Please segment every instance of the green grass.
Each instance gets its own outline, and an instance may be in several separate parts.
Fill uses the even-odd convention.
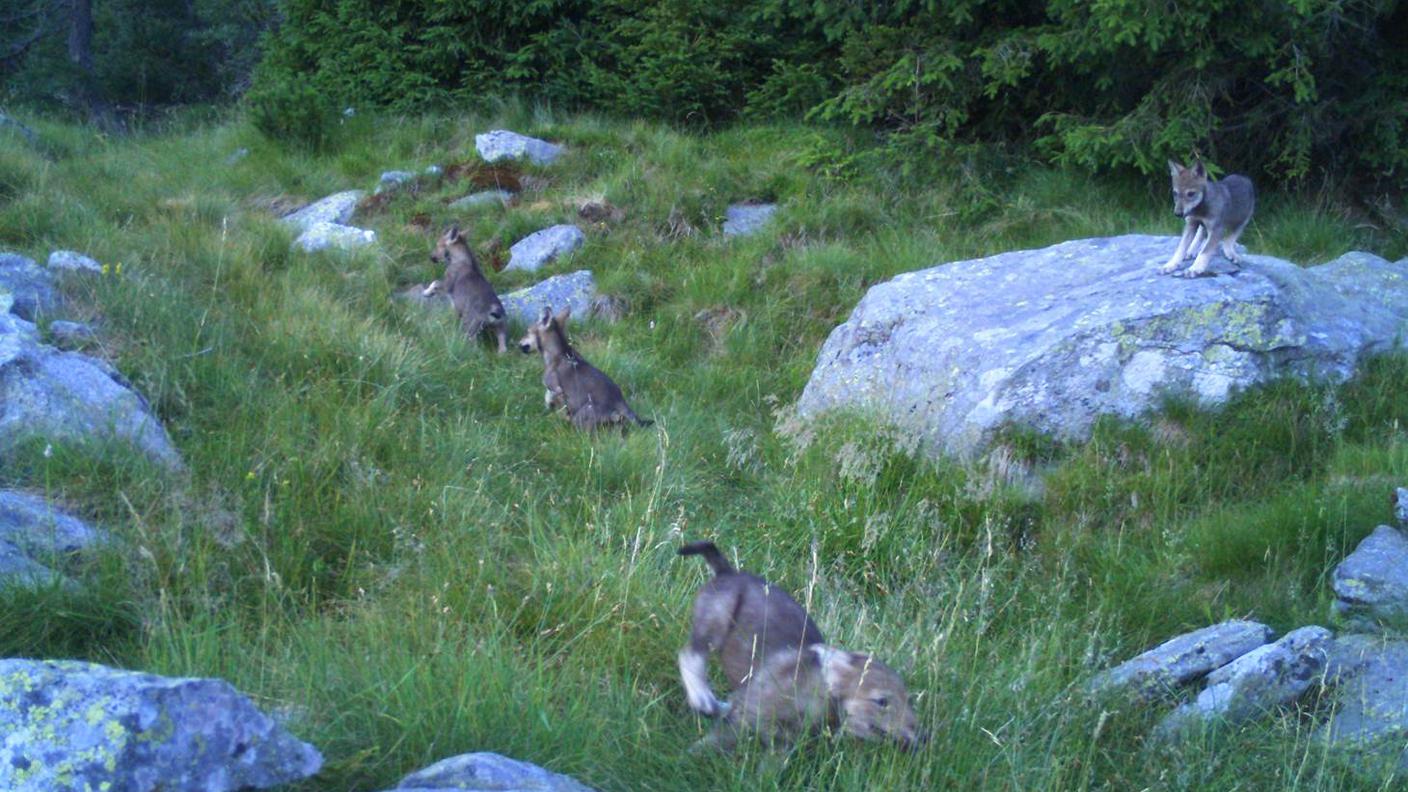
[[[291,718],[292,730],[325,751],[326,770],[299,790],[379,790],[439,757],[487,749],[540,763],[603,789],[1331,789],[1392,784],[1391,776],[1356,775],[1314,737],[1318,703],[1169,749],[1145,742],[1158,709],[1101,710],[1078,693],[1091,672],[1178,632],[1231,616],[1255,616],[1283,630],[1328,618],[1327,570],[1387,515],[1387,488],[1408,479],[1408,359],[1384,358],[1344,387],[1274,383],[1209,414],[1176,402],[1151,424],[1101,422],[1091,442],[1069,447],[1014,433],[1005,452],[1046,469],[1045,491],[1035,495],[994,468],[914,461],[880,429],[848,419],[799,428],[790,416],[822,341],[873,282],[940,262],[1092,235],[1176,231],[1159,184],[1127,184],[1025,165],[979,178],[957,166],[933,184],[906,181],[883,169],[832,176],[825,158],[854,144],[831,130],[748,125],[708,136],[507,106],[498,117],[357,118],[338,147],[320,156],[278,147],[237,123],[152,130],[122,141],[36,119],[45,151],[0,138],[0,247],[42,257],[52,248],[79,249],[123,270],[70,288],[104,329],[101,350],[151,399],[189,463],[190,478],[170,478],[123,450],[23,445],[0,469],[0,484],[52,491],[123,536],[130,551],[95,561],[88,592],[8,592],[0,603],[0,655],[82,657],[161,673],[220,676]],[[812,599],[814,614],[834,643],[874,651],[906,676],[932,743],[916,754],[821,737],[788,754],[747,749],[730,759],[685,754],[708,725],[686,711],[674,664],[703,565],[673,555],[684,538],[714,538],[748,568]],[[626,212],[624,221],[590,229],[586,248],[542,274],[592,268],[602,289],[630,302],[624,322],[574,326],[578,348],[614,378],[658,430],[591,438],[542,413],[539,362],[463,341],[449,316],[421,314],[389,299],[397,288],[438,275],[427,257],[435,231],[456,220],[477,243],[574,218],[575,200],[602,196]],[[514,209],[447,210],[469,187],[447,185],[396,198],[369,220],[382,244],[347,257],[297,254],[267,206],[373,184],[381,170],[473,161],[473,133],[501,125],[566,141],[572,152]],[[1399,258],[1408,245],[1339,211],[1269,195],[1245,241],[1252,250],[1314,262],[1357,248]],[[728,203],[752,197],[782,202],[774,227],[758,237],[725,242],[716,232]],[[501,293],[541,276],[492,274]],[[234,167],[222,161],[241,145],[252,154]]]

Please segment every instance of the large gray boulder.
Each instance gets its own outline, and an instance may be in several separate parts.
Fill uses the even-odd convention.
[[[170,678],[79,662],[0,659],[0,762],[0,788],[17,792],[50,792],[54,790],[106,790],[110,792],[220,792],[250,788],[264,789],[306,778],[318,772],[323,760],[317,749],[296,739],[223,680]]]
[[[376,240],[376,232],[333,222],[318,222],[308,227],[294,242],[294,246],[308,253],[331,249],[338,250],[351,250],[373,244]]]
[[[5,310],[31,322],[36,321],[41,314],[49,314],[58,308],[61,298],[54,285],[52,274],[31,259],[17,254],[0,252],[0,295],[8,294]]]
[[[570,307],[574,318],[584,321],[592,312],[595,285],[592,273],[586,269],[574,272],[552,276],[529,287],[503,295],[501,301],[510,320],[526,325],[537,320],[544,305],[556,312],[565,307]]]
[[[845,323],[836,328],[825,343],[797,408],[804,418],[839,409],[866,411],[899,428],[928,453],[974,457],[998,427],[1012,422],[1064,439],[1083,439],[1099,415],[1138,416],[1157,406],[1164,394],[1183,394],[1214,405],[1238,389],[1285,375],[1345,379],[1365,355],[1393,348],[1408,332],[1408,265],[1357,252],[1308,270],[1269,256],[1247,256],[1236,274],[1190,280],[1158,275],[1159,265],[1176,245],[1174,238],[1132,235],[1066,242],[1039,250],[1011,252],[904,274],[870,289]]]
[[[359,190],[349,190],[330,195],[283,217],[281,221],[299,233],[303,233],[318,223],[346,224],[350,221],[364,192]]]
[[[151,413],[148,403],[134,391],[124,377],[104,361],[75,352],[61,351],[39,342],[37,326],[8,312],[0,315],[0,449],[26,438],[35,437],[72,441],[115,439],[130,442],[156,461],[174,469],[182,469],[181,459],[160,422]]]
[[[1090,692],[1097,695],[1125,694],[1147,700],[1159,697],[1182,685],[1197,679],[1265,644],[1270,640],[1273,631],[1264,624],[1243,620],[1231,620],[1178,636],[1120,665],[1097,674],[1089,683]]]
[[[16,584],[26,586],[47,585],[56,580],[69,582],[61,570],[74,560],[107,543],[110,537],[107,533],[55,508],[42,497],[4,489],[0,494],[0,587]]]
[[[1165,738],[1177,736],[1186,730],[1218,720],[1227,723],[1244,722],[1296,701],[1322,679],[1333,637],[1329,630],[1318,626],[1306,626],[1293,631],[1274,642],[1257,648],[1210,673],[1206,680],[1206,686],[1195,699],[1180,706],[1159,724],[1158,733]]]
[[[400,781],[395,790],[421,792],[549,792],[591,792],[590,788],[567,776],[551,772],[533,764],[488,752],[480,752],[461,755],[449,758],[409,775]]]
[[[539,139],[526,136],[507,130],[495,130],[477,135],[475,139],[476,150],[486,162],[493,163],[501,160],[526,158],[535,165],[549,165],[556,161],[564,151],[563,147]]]
[[[1332,586],[1337,598],[1333,605],[1334,612],[1348,627],[1374,629],[1383,624],[1401,627],[1408,626],[1408,537],[1390,526],[1379,526],[1367,537],[1332,571]]]
[[[507,270],[536,271],[546,264],[581,247],[585,240],[585,234],[574,225],[560,224],[533,233],[520,240],[510,248],[510,260],[506,267]]]
[[[722,232],[725,236],[744,236],[754,234],[765,226],[777,209],[776,204],[735,204],[727,207]]]
[[[1326,678],[1332,684],[1333,710],[1324,730],[1329,743],[1339,748],[1363,751],[1366,759],[1375,764],[1396,761],[1400,773],[1408,773],[1408,677],[1408,642],[1361,634],[1340,637],[1333,643]]]

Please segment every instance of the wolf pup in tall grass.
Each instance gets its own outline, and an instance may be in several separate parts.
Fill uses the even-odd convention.
[[[443,291],[447,292],[458,315],[463,331],[470,340],[477,338],[481,332],[492,331],[497,339],[498,354],[506,352],[506,313],[495,291],[483,273],[477,260],[456,224],[440,237],[431,256],[431,261],[445,265],[444,275],[427,286],[422,294],[427,298]]]
[[[626,402],[620,388],[607,376],[584,359],[569,343],[564,327],[570,315],[570,306],[565,307],[556,315],[545,305],[539,320],[528,327],[527,333],[518,344],[525,355],[540,351],[545,367],[543,382],[546,390],[545,399],[548,410],[563,408],[568,419],[577,427],[591,430],[608,425],[618,425],[624,434],[630,425],[649,426],[654,422],[639,418]]]
[[[768,742],[790,742],[802,733],[829,725],[866,740],[890,739],[910,749],[925,741],[899,674],[869,655],[828,647],[817,625],[790,595],[756,576],[735,570],[712,542],[697,542],[680,547],[679,555],[701,555],[716,574],[696,594],[691,639],[677,657],[689,707],[707,716],[722,716],[722,721],[700,745],[730,750],[744,732],[753,732]],[[729,706],[717,700],[707,680],[707,660],[712,653],[720,654],[724,672],[735,694]]]
[[[1193,265],[1180,274],[1186,277],[1198,277],[1207,271],[1211,257],[1219,247],[1228,260],[1236,265],[1240,260],[1234,245],[1252,217],[1255,204],[1254,188],[1250,178],[1237,174],[1232,174],[1219,181],[1210,179],[1201,161],[1196,161],[1192,169],[1169,160],[1174,214],[1185,219],[1185,227],[1176,251],[1160,272],[1167,274],[1175,273],[1187,258],[1196,256]]]

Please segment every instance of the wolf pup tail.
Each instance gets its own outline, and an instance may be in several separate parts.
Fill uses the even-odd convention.
[[[701,555],[717,576],[731,573],[735,571],[713,542],[701,541],[688,544],[678,549],[678,554],[682,556]]]

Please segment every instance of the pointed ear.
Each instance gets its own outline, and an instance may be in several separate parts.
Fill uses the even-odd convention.
[[[458,224],[457,223],[452,225],[446,233],[446,237],[449,242],[456,242],[460,240],[461,234]]]
[[[571,314],[571,308],[570,304],[565,306],[556,314],[555,319],[560,326],[565,326]]]
[[[1204,165],[1200,158],[1195,161],[1194,171],[1195,175],[1201,178],[1207,175]]]
[[[1167,164],[1168,164],[1170,175],[1175,177],[1184,169],[1181,165],[1172,160],[1168,160]]]
[[[817,657],[820,664],[827,689],[833,694],[837,693],[844,681],[854,676],[857,670],[857,654],[823,644],[813,644],[807,648]]]
[[[550,306],[544,305],[541,311],[538,322],[543,325],[547,325],[552,317]]]

